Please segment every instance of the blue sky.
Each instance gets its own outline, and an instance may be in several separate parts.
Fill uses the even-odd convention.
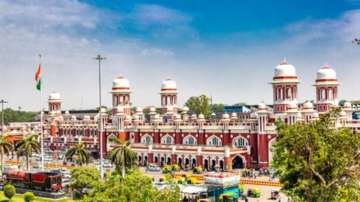
[[[91,58],[99,52],[108,58],[103,65],[104,101],[107,105],[111,105],[111,98],[108,92],[111,87],[111,81],[120,73],[130,80],[133,92],[133,104],[141,106],[159,105],[159,87],[162,80],[169,77],[177,81],[180,93],[179,97],[181,105],[190,96],[205,93],[214,97],[214,101],[229,104],[240,102],[256,103],[263,101],[270,104],[272,99],[271,86],[267,83],[271,80],[274,67],[285,57],[295,66],[301,80],[299,101],[312,100],[314,96],[313,83],[317,69],[324,63],[329,63],[337,72],[341,83],[340,96],[344,99],[359,99],[360,92],[354,90],[354,86],[360,86],[360,74],[359,61],[360,48],[350,42],[355,37],[360,37],[360,1],[354,0],[283,1],[229,0],[216,1],[194,0],[141,1],[129,0],[64,0],[60,1],[50,0],[2,0],[0,4],[0,35],[0,67],[2,71],[0,75],[0,96],[9,100],[9,105],[16,108],[20,106],[25,109],[38,109],[38,95],[33,86],[33,72],[38,61],[36,57],[39,52],[43,54],[45,94],[55,91],[62,93],[65,108],[94,108],[97,103],[96,65]]]

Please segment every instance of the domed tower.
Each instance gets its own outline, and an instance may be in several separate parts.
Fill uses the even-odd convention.
[[[120,76],[115,79],[114,79],[111,93],[112,95],[113,110],[113,114],[114,116],[117,112],[116,111],[118,108],[118,106],[122,106],[125,115],[130,115],[131,113],[131,108],[130,95],[131,93],[130,88],[130,84],[128,80],[122,76]]]
[[[316,108],[319,113],[327,112],[330,108],[332,106],[337,106],[338,104],[338,89],[339,83],[337,79],[336,73],[330,66],[326,65],[324,65],[319,69],[317,73],[315,85],[314,85],[316,89]]]
[[[174,115],[177,111],[177,92],[178,94],[176,83],[174,80],[170,79],[167,79],[162,82],[160,91],[161,101],[162,113],[174,113]]]
[[[275,69],[274,74],[273,81],[271,82],[273,89],[273,103],[274,113],[279,114],[286,112],[289,104],[293,104],[297,105],[297,101],[298,87],[299,82],[295,67],[287,62],[285,58]]]
[[[50,114],[57,115],[55,116],[61,115],[61,105],[62,101],[60,93],[56,93],[54,92],[50,94],[48,100],[49,114]]]

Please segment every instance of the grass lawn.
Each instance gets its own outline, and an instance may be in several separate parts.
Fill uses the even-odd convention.
[[[73,200],[69,199],[51,199],[36,197],[35,201],[33,202],[74,202]],[[23,194],[19,194],[15,195],[12,199],[11,202],[24,202],[23,198]],[[1,190],[0,195],[0,200],[6,198]]]

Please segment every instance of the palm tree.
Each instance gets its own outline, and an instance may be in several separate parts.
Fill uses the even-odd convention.
[[[112,163],[115,164],[117,170],[121,173],[122,177],[124,177],[126,168],[130,168],[134,166],[136,164],[137,156],[135,152],[131,150],[129,142],[123,141],[118,138],[114,137],[113,137],[109,140],[115,143],[115,144],[111,152],[110,157]]]
[[[29,164],[29,159],[32,155],[34,153],[39,153],[41,148],[40,144],[37,140],[37,135],[33,134],[29,134],[29,135],[24,136],[20,142],[16,145],[16,148],[15,148],[18,154],[23,155],[26,157],[26,168],[28,171],[30,167]]]
[[[13,146],[12,144],[5,135],[1,135],[0,138],[0,151],[1,167],[1,173],[3,172],[4,162],[3,163],[3,158],[4,154],[9,154],[13,150]]]
[[[75,162],[76,162],[80,165],[84,164],[83,163],[87,164],[89,162],[90,156],[86,149],[85,150],[85,145],[81,143],[80,143],[73,146],[69,149],[68,150],[65,155],[66,160],[73,161],[75,156]]]

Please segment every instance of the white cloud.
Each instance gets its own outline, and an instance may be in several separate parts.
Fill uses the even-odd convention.
[[[203,93],[212,94],[215,101],[227,103],[245,102],[254,103],[261,101],[271,102],[272,91],[268,83],[271,79],[274,67],[285,55],[296,66],[302,82],[300,90],[301,100],[313,99],[314,91],[312,85],[317,68],[324,62],[328,62],[335,67],[342,82],[341,95],[346,98],[353,99],[360,96],[360,92],[354,90],[354,86],[360,86],[360,81],[356,75],[360,75],[359,62],[360,47],[352,45],[350,40],[360,32],[360,11],[356,10],[345,13],[341,18],[322,21],[303,21],[287,27],[283,39],[275,43],[267,43],[250,46],[232,46],[237,38],[215,44],[202,42],[198,37],[194,28],[190,26],[192,18],[178,11],[154,5],[145,5],[137,7],[130,13],[121,15],[92,7],[74,0],[18,1],[5,0],[0,2],[0,78],[0,98],[6,98],[12,107],[22,106],[23,109],[38,109],[38,94],[34,88],[33,74],[37,63],[37,54],[42,53],[44,57],[45,94],[58,90],[64,97],[64,108],[88,108],[97,106],[97,66],[92,57],[101,52],[108,58],[103,65],[103,96],[105,104],[110,105],[111,97],[108,92],[111,88],[111,80],[119,74],[126,76],[130,81],[133,93],[132,100],[135,105],[150,105],[159,104],[159,91],[161,80],[170,77],[178,81],[180,104],[189,96]],[[144,29],[149,26],[153,36],[179,39],[187,34],[191,36],[187,38],[181,49],[169,45],[165,48],[149,42],[145,42],[137,38],[113,37],[113,24],[121,26],[124,20],[128,20],[131,15],[143,23],[137,23]],[[104,16],[113,22],[104,25]]]

